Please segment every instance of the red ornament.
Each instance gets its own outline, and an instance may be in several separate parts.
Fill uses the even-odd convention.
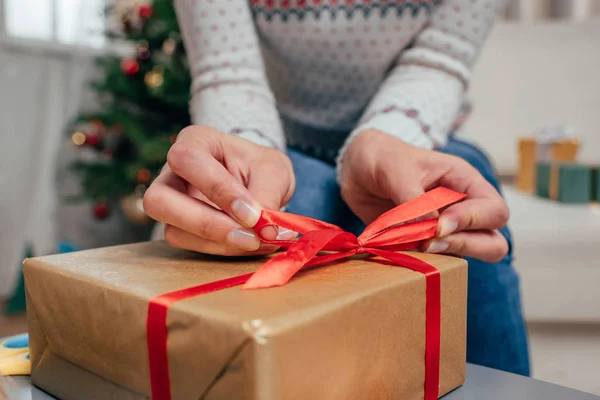
[[[123,59],[121,63],[121,68],[123,72],[127,75],[132,75],[136,74],[139,70],[140,67],[138,62],[134,59]]]
[[[138,184],[147,184],[151,177],[151,173],[148,169],[144,168],[138,171],[136,175]]]
[[[142,4],[144,5],[140,5],[138,9],[138,13],[139,17],[143,19],[147,19],[152,15],[153,11],[153,9],[151,5],[147,4]]]
[[[99,202],[94,205],[93,210],[94,215],[97,219],[102,220],[106,219],[109,216],[110,212],[109,208],[107,204],[103,202]]]
[[[101,140],[100,136],[98,134],[92,133],[94,134],[90,134],[86,135],[86,138],[85,143],[89,145],[89,146],[96,147],[100,144]]]

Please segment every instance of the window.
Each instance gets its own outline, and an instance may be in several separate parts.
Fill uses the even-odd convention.
[[[9,38],[28,39],[70,45],[77,45],[98,48],[103,46],[105,42],[104,32],[106,23],[105,24],[104,7],[107,0],[4,0],[4,27],[5,35]]]

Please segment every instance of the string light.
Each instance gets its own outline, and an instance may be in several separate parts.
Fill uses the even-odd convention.
[[[72,143],[78,146],[79,146],[83,145],[86,141],[86,135],[83,133],[78,131],[78,132],[73,133],[71,137]]]
[[[175,40],[171,38],[164,40],[162,47],[162,51],[166,54],[170,56],[171,55],[175,52],[176,48],[177,45]]]
[[[159,66],[155,66],[152,70],[146,73],[144,79],[145,83],[151,88],[157,88],[161,86],[164,82],[164,68]]]

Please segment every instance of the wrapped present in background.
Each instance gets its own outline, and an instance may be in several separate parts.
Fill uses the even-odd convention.
[[[592,169],[590,166],[574,163],[561,163],[555,162],[551,163],[541,162],[537,164],[536,179],[536,192],[538,196],[555,200],[565,203],[589,203],[593,198],[592,190],[593,188]]]
[[[573,130],[568,126],[559,126],[544,128],[539,134],[534,137],[520,139],[518,147],[518,164],[516,184],[518,189],[525,191],[533,191],[536,186],[536,167],[539,162],[551,163],[552,162],[572,162],[576,160],[579,147],[579,140],[573,136]]]

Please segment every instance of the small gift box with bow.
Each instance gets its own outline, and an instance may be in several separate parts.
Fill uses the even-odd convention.
[[[545,127],[539,134],[534,137],[520,139],[518,145],[518,166],[516,180],[517,188],[523,191],[533,191],[536,187],[536,181],[537,163],[542,162],[548,163],[555,162],[572,162],[576,160],[579,147],[579,140],[574,137],[572,128],[568,126]]]
[[[595,192],[594,177],[594,169],[586,165],[574,163],[539,163],[537,167],[536,188],[536,192],[538,196],[555,200],[564,203],[570,203],[575,204],[588,203],[594,199]]]
[[[278,242],[286,251],[265,259],[215,258],[175,249],[162,242],[143,243],[30,259],[24,263],[33,383],[59,398],[178,399],[305,399],[318,400],[375,399],[434,400],[462,384],[465,380],[467,269],[466,261],[455,257],[405,252],[436,234],[437,219],[417,220],[465,196],[439,187],[384,214],[357,237],[327,223],[280,212],[264,211],[256,230],[269,224],[285,227],[303,234],[298,241]]]

